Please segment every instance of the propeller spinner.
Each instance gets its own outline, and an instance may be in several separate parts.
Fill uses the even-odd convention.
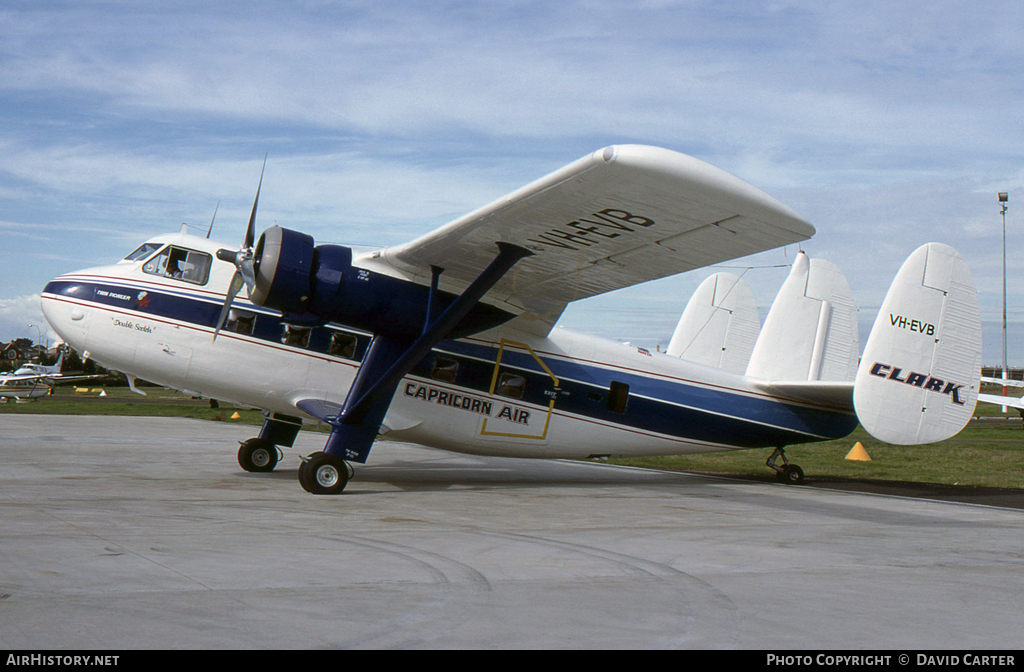
[[[215,253],[218,259],[235,264],[236,270],[231,280],[224,304],[219,316],[213,337],[214,342],[224,324],[234,299],[244,283],[251,297],[255,289],[255,258],[253,249],[255,224],[258,203],[266,161],[265,155],[256,195],[243,242],[239,250],[220,249]]]

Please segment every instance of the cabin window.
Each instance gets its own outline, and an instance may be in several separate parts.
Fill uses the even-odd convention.
[[[500,375],[497,390],[498,395],[509,397],[517,399],[522,399],[525,390],[526,382],[526,378],[516,373],[507,372]]]
[[[123,259],[126,261],[137,261],[145,259],[160,248],[162,244],[157,243],[147,242],[142,245]]]
[[[348,359],[354,359],[356,350],[358,345],[358,338],[351,334],[340,332],[333,332],[328,352],[332,356]]]
[[[231,309],[224,328],[227,331],[250,336],[253,332],[255,323],[255,314],[250,312],[237,309]]]
[[[170,246],[144,264],[143,271],[150,274],[173,278],[200,285],[207,284],[212,257],[208,254],[174,246]]]
[[[311,332],[311,328],[285,324],[283,327],[283,332],[281,340],[284,344],[302,348],[307,347],[309,342]]]
[[[458,370],[458,362],[452,359],[443,357],[435,357],[431,373],[431,378],[451,383],[455,382]]]
[[[610,385],[609,392],[605,408],[609,411],[617,413],[625,413],[628,397],[629,385],[622,382],[612,381]]]

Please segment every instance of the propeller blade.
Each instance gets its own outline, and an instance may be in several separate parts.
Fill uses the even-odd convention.
[[[241,249],[235,251],[224,249],[217,250],[216,255],[218,259],[232,263],[236,268],[229,287],[213,336],[214,343],[225,322],[234,299],[243,286],[246,286],[250,296],[255,290],[256,279],[255,275],[253,243],[255,235],[255,223],[259,197],[268,153],[265,156],[255,199]]]
[[[267,155],[265,154],[263,165],[259,182],[257,192],[243,243],[243,248],[252,248],[254,241],[254,236],[255,222],[259,196],[261,188],[263,175],[264,174]]]
[[[213,342],[215,342],[216,338],[224,324],[229,313],[233,301],[238,292],[241,288],[243,284],[243,280],[240,272],[236,271],[232,278],[226,298],[225,302],[220,313],[213,337]]]

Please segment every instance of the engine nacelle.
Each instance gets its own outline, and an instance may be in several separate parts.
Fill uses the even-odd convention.
[[[315,252],[313,237],[276,226],[265,231],[260,237],[254,253],[254,267],[256,278],[255,290],[250,297],[253,303],[289,313],[305,313],[311,297],[310,277],[313,269]]]
[[[258,242],[253,256],[257,287],[250,298],[255,304],[282,311],[298,321],[334,321],[377,334],[412,340],[423,332],[430,288],[427,286],[352,266],[352,249],[342,246],[330,245],[315,246],[313,237],[276,226],[264,231]],[[480,302],[451,330],[449,337],[455,338],[490,329],[513,318],[514,314]],[[439,291],[435,297],[434,318],[457,298],[453,294]]]

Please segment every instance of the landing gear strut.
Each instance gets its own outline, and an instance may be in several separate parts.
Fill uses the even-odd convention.
[[[804,474],[801,468],[794,464],[790,464],[785,454],[784,448],[778,446],[766,462],[766,466],[772,469],[776,472],[776,478],[778,482],[788,484],[800,484],[804,479]],[[776,460],[781,457],[783,465],[780,467],[775,464]]]

